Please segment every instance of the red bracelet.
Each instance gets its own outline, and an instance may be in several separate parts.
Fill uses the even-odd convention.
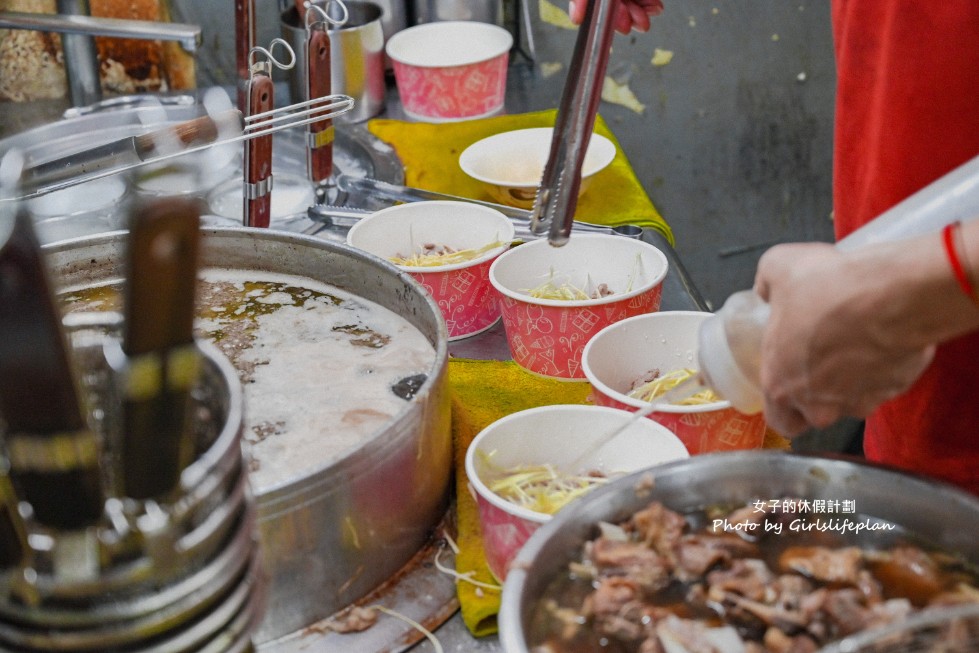
[[[973,286],[959,256],[954,237],[955,231],[962,225],[958,220],[945,226],[942,232],[943,245],[950,265],[954,275],[963,293],[975,303],[979,304],[979,299],[977,299]]]

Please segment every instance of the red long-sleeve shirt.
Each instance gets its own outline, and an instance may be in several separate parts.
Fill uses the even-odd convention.
[[[914,192],[979,154],[979,3],[975,0],[835,0],[832,12],[838,80],[835,130],[834,211],[837,238],[841,238]],[[933,363],[910,391],[882,405],[867,420],[864,445],[867,458],[949,480],[979,495],[979,332],[940,345]]]

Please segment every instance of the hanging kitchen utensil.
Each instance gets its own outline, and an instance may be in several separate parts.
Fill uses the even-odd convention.
[[[121,469],[117,471],[121,495],[136,499],[165,499],[178,484],[181,472],[191,461],[193,453],[191,391],[199,375],[200,355],[194,341],[193,331],[200,234],[200,209],[196,201],[170,197],[137,205],[130,214],[126,264],[126,282],[122,347],[114,340],[107,344],[107,359],[118,376],[122,405]]]
[[[245,226],[266,228],[270,225],[271,207],[271,195],[273,182],[272,169],[272,139],[270,134],[249,139],[245,145],[243,162],[244,184],[244,208],[243,213]],[[292,69],[297,58],[289,43],[280,38],[272,39],[269,49],[258,47],[252,48],[249,57],[249,77],[245,115],[253,119],[272,111],[274,103],[274,87],[271,76],[273,65],[282,70]],[[276,44],[281,44],[289,54],[289,63],[279,62],[272,53]],[[256,55],[264,55],[266,60],[256,60]]]
[[[57,159],[66,166],[59,171],[59,164],[43,162],[27,168],[22,175],[22,186],[17,193],[5,198],[0,198],[0,202],[26,199],[40,196],[79,184],[117,174],[150,164],[157,164],[215,147],[265,137],[286,129],[302,126],[346,113],[353,107],[353,98],[343,95],[334,95],[296,103],[255,115],[244,116],[230,107],[230,99],[225,95],[225,101],[214,111],[208,112],[218,130],[218,139],[164,153],[155,148],[152,152],[144,149],[147,156],[142,158],[131,149],[126,155],[119,155],[129,148],[130,139],[122,139],[111,146],[101,146]],[[164,138],[173,144],[172,130],[183,130],[186,123],[151,132],[147,140]],[[99,161],[99,156],[111,155],[112,161]],[[101,150],[101,155],[93,153]]]
[[[536,234],[548,233],[548,241],[556,247],[565,244],[570,236],[581,179],[581,169],[593,129],[614,31],[614,13],[617,0],[593,0],[588,2],[585,17],[579,31],[557,115],[549,156],[532,210],[531,229]]]
[[[297,6],[301,4],[309,9],[305,13],[301,12],[306,29],[306,45],[305,49],[307,78],[306,83],[306,99],[311,100],[331,95],[332,82],[331,69],[332,61],[331,46],[328,30],[332,27],[341,27],[346,23],[348,16],[347,7],[339,0],[329,0],[326,9],[302,0],[297,0]],[[335,136],[335,129],[331,118],[324,117],[307,125],[307,167],[310,180],[316,184],[322,184],[329,181],[333,173],[333,147]],[[332,5],[338,6],[341,17],[336,19],[330,16],[327,9]]]
[[[41,163],[28,168],[24,172],[22,183],[28,188],[41,188],[77,177],[85,177],[104,171],[137,166],[160,158],[175,151],[199,145],[213,144],[222,135],[228,134],[235,135],[241,134],[244,126],[241,112],[231,110],[215,116],[207,115],[199,117],[144,134],[124,138],[80,152]]]
[[[247,105],[247,92],[250,75],[250,57],[256,41],[255,6],[255,0],[236,0],[234,5],[236,73],[236,90],[237,106],[240,111],[245,112]]]
[[[0,571],[15,567],[23,563],[28,549],[26,530],[18,508],[19,501],[6,470],[0,474]]]
[[[0,226],[0,260],[0,375],[0,410],[6,429],[3,437],[10,468],[9,473],[20,498],[31,505],[34,519],[43,526],[64,531],[80,530],[99,522],[104,506],[100,468],[100,441],[88,423],[88,414],[79,395],[75,370],[61,322],[61,313],[52,293],[40,245],[29,214],[22,207],[12,220],[6,215]]]

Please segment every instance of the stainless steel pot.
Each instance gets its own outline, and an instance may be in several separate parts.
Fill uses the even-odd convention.
[[[413,279],[386,262],[347,246],[283,232],[238,228],[204,230],[201,266],[300,275],[341,288],[400,314],[423,333],[435,348],[435,360],[422,387],[387,426],[339,459],[256,496],[263,565],[269,579],[267,616],[254,637],[257,645],[301,629],[338,611],[390,579],[422,546],[447,509],[451,463],[450,415],[445,382],[448,355],[446,328],[433,301]],[[45,248],[57,280],[63,287],[90,286],[121,278],[125,237],[120,232],[54,244]],[[356,544],[351,544],[349,526],[352,522],[357,530]]]
[[[532,536],[513,563],[503,590],[499,619],[501,643],[507,653],[525,653],[530,650],[526,637],[535,605],[549,583],[579,555],[585,542],[596,536],[598,521],[619,522],[655,499],[682,513],[716,504],[791,497],[853,501],[857,513],[891,522],[942,548],[959,553],[979,563],[979,499],[951,487],[891,469],[860,462],[763,450],[701,455],[622,478],[590,494],[571,507],[560,512]],[[653,487],[646,482],[652,473]]]

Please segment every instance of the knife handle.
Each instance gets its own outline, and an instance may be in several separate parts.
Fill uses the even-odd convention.
[[[246,111],[248,98],[247,92],[250,77],[249,54],[256,41],[255,14],[255,0],[235,0],[234,7],[235,11],[234,15],[237,104],[240,111]]]
[[[20,565],[24,560],[28,549],[26,530],[18,506],[18,500],[9,476],[5,473],[0,473],[0,571]]]
[[[244,226],[267,228],[270,224],[272,180],[272,135],[268,134],[247,140],[244,147]],[[248,90],[248,117],[269,111],[273,108],[274,96],[273,83],[270,76],[260,73],[252,75]]]
[[[163,499],[178,485],[180,474],[193,457],[191,392],[199,373],[200,361],[193,335],[198,262],[200,243],[199,207],[195,201],[168,198],[137,206],[131,215],[129,227],[127,286],[124,308],[124,332],[121,346],[118,350],[107,344],[106,357],[115,373],[123,405],[120,483],[122,495],[135,499]]]
[[[328,96],[331,92],[331,46],[328,32],[323,29],[312,29],[307,42],[307,68],[308,72],[307,87],[307,99],[312,100]],[[320,183],[329,179],[333,172],[333,145],[335,136],[333,120],[328,118],[309,123],[307,134],[307,160],[310,179],[315,183]]]
[[[93,525],[101,518],[104,504],[100,463],[101,442],[91,429],[78,392],[79,387],[69,346],[61,324],[61,313],[56,303],[31,217],[23,209],[18,213],[6,244],[0,243],[0,381],[0,410],[6,423],[4,438],[10,477],[20,498],[31,504],[36,522],[53,529],[74,530]]]
[[[214,117],[206,115],[179,123],[162,129],[134,137],[136,153],[143,160],[157,154],[161,146],[168,146],[189,147],[193,145],[211,143],[218,139],[220,132],[220,125],[230,120],[236,120],[240,131],[243,126],[242,117],[239,111],[232,110]]]

